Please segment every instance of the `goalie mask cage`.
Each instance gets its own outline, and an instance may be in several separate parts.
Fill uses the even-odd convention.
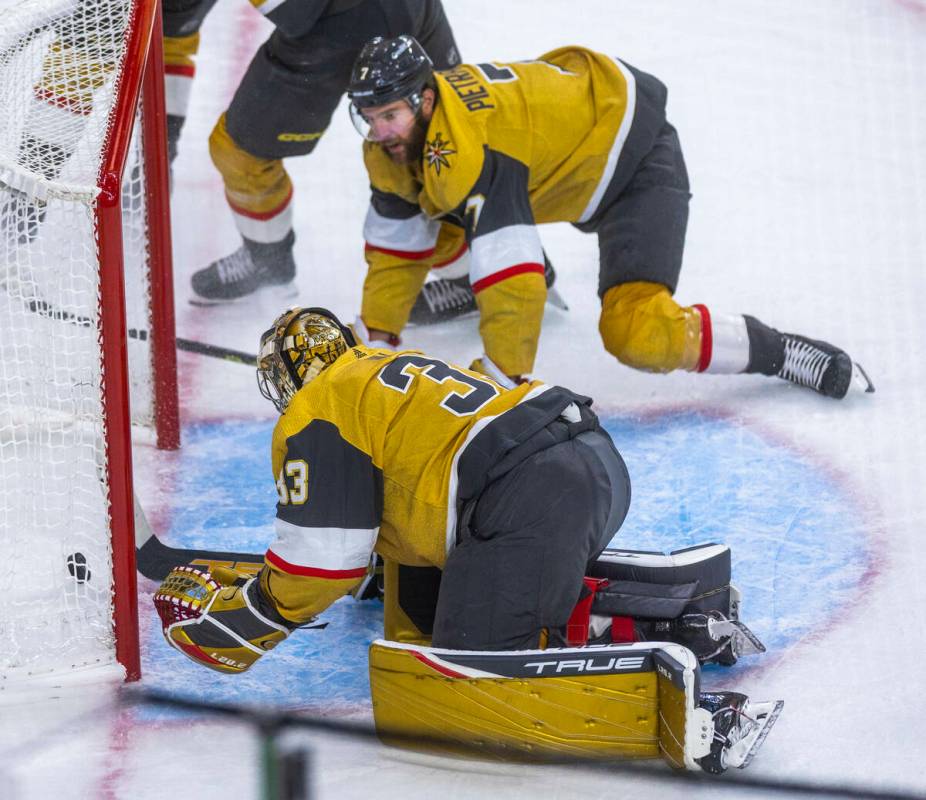
[[[177,448],[179,441],[159,0],[0,0],[0,449],[0,691],[26,677],[68,674],[87,667],[123,673],[129,681],[140,676],[134,542],[131,425],[154,428],[159,448]]]

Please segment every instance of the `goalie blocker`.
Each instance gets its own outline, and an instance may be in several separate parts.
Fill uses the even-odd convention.
[[[663,758],[674,768],[699,769],[718,774],[731,767],[747,767],[780,713],[783,702],[752,702],[744,695],[731,692],[701,693],[699,661],[689,649],[673,643],[645,643],[501,652],[454,651],[380,640],[370,646],[370,681],[376,730],[384,743],[416,749],[461,752],[498,758]]]

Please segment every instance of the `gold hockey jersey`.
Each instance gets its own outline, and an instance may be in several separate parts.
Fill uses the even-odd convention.
[[[394,352],[355,346],[298,392],[274,429],[272,451],[274,476],[278,491],[276,538],[266,554],[261,586],[283,616],[297,623],[311,618],[362,580],[373,549],[387,559],[408,565],[441,567],[455,542],[457,516],[462,505],[479,494],[494,465],[574,402],[587,401],[563,389],[535,382],[507,390],[482,375],[412,351]]]
[[[429,124],[421,163],[396,165],[379,145],[365,142],[364,153],[373,191],[364,229],[369,270],[365,284],[362,314],[367,326],[400,332],[432,258],[441,222],[464,228],[471,251],[470,278],[481,313],[480,329],[487,355],[508,375],[528,373],[533,366],[546,292],[543,251],[534,225],[549,222],[589,223],[619,193],[654,140],[665,119],[665,88],[657,79],[609,56],[578,47],[564,47],[529,62],[464,65],[436,75],[438,102]],[[405,292],[396,288],[404,274],[407,281]]]

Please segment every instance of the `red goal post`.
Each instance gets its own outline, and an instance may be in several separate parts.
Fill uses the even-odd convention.
[[[107,463],[128,465],[128,470],[110,470],[110,491],[114,589],[114,627],[117,660],[125,667],[127,681],[140,678],[131,445],[127,351],[127,325],[124,300],[121,185],[137,109],[140,100],[146,195],[150,293],[152,384],[157,447],[176,450],[180,440],[173,297],[164,80],[160,0],[138,0],[130,27],[123,74],[100,176],[101,195],[97,206],[101,281],[101,321],[103,371],[111,364],[124,379],[103,385],[107,420]]]
[[[144,426],[154,431],[158,448],[178,448],[179,434],[160,0],[11,0],[0,15],[0,359],[5,375],[0,384],[0,584],[8,594],[0,608],[0,637],[8,644],[0,656],[0,692],[17,679],[118,663],[129,681],[140,677],[133,501],[132,432]]]

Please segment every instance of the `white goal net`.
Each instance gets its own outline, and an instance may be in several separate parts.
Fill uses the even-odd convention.
[[[149,229],[146,220],[145,162],[140,111],[134,109],[141,79],[137,47],[146,50],[154,4],[143,0],[0,0],[0,594],[0,678],[5,679],[116,663],[116,635],[113,622],[118,579],[114,579],[112,533],[125,537],[124,497],[114,496],[113,477],[132,488],[128,423],[113,415],[113,404],[130,385],[133,424],[154,425],[153,361],[150,348]],[[107,315],[128,330],[128,372],[112,329],[107,329]],[[106,205],[114,206],[115,223],[104,216]],[[115,246],[120,263],[105,265]],[[125,320],[121,308],[121,281],[125,283]],[[135,597],[126,600],[134,613]],[[128,102],[128,116],[118,116]]]

